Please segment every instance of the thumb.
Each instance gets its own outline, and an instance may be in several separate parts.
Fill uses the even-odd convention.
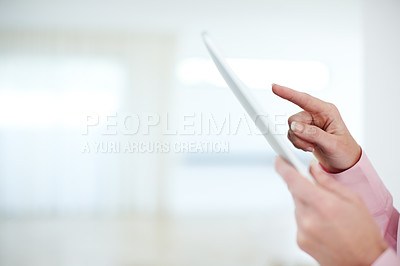
[[[332,144],[334,136],[328,133],[320,128],[316,126],[296,121],[294,121],[290,124],[290,128],[293,133],[299,138],[303,140],[316,145],[320,147],[325,150],[329,148]]]

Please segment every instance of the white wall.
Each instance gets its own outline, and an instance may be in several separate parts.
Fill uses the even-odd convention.
[[[395,205],[399,206],[400,200],[400,175],[398,170],[398,166],[400,162],[398,151],[400,150],[400,144],[398,140],[400,129],[399,119],[400,111],[400,86],[399,82],[400,70],[400,2],[395,0],[387,0],[379,1],[369,0],[365,1],[364,12],[364,58],[365,62],[364,83],[365,92],[364,111],[365,148],[375,167],[394,197]]]
[[[229,89],[219,91],[224,95],[207,93],[203,90],[188,88],[178,82],[173,86],[167,85],[175,78],[172,65],[188,58],[197,57],[209,58],[200,38],[200,32],[207,28],[229,57],[269,60],[315,61],[324,64],[330,71],[330,80],[326,88],[316,91],[314,95],[336,103],[357,138],[361,135],[361,13],[359,0],[345,1],[294,0],[276,1],[251,0],[247,1],[209,0],[190,2],[181,0],[117,1],[99,1],[94,4],[90,1],[0,0],[0,60],[4,56],[53,51],[54,55],[73,54],[84,57],[93,56],[117,60],[126,73],[128,81],[117,94],[120,100],[118,108],[134,112],[156,111],[164,113],[175,109],[181,116],[184,112],[200,111],[222,113],[230,109],[241,110]],[[12,152],[14,143],[5,137],[3,130],[0,134],[0,142],[9,143],[0,150],[0,165],[7,166],[0,169],[0,182],[4,181],[1,189],[8,192],[0,195],[0,205],[9,213],[18,210],[17,206],[11,206],[6,199],[10,195],[17,198],[11,202],[27,202],[23,211],[39,212],[38,205],[25,190],[48,200],[43,202],[44,210],[53,202],[57,205],[59,201],[47,196],[47,192],[54,194],[54,198],[64,198],[71,208],[89,212],[93,210],[142,213],[158,211],[183,210],[178,206],[186,206],[186,210],[197,213],[218,209],[239,214],[249,210],[268,212],[270,206],[291,211],[279,206],[272,192],[287,191],[281,180],[272,169],[273,160],[264,153],[256,153],[262,147],[268,147],[263,137],[249,137],[232,143],[231,154],[240,158],[241,166],[231,159],[224,169],[221,164],[210,165],[206,174],[186,162],[185,154],[171,163],[165,156],[141,154],[127,157],[118,156],[100,157],[105,161],[98,161],[90,175],[80,170],[80,175],[73,174],[83,163],[73,153],[70,160],[66,158],[59,159],[62,153],[44,137],[41,143],[34,138],[31,145],[46,144],[40,151],[48,156],[33,156],[28,151],[36,151],[36,145],[20,154]],[[271,107],[274,101],[280,108],[269,112],[284,113],[295,112],[294,106],[272,97],[269,87],[271,82],[265,82],[265,94],[260,97],[265,105]],[[26,186],[23,190],[18,186],[21,182],[14,178],[16,166],[26,167],[19,179],[35,183],[39,188]],[[47,189],[34,179],[48,178],[46,184],[61,184],[57,190]],[[59,169],[66,169],[61,178],[47,169],[49,165]],[[56,95],[64,82],[55,80],[51,90]],[[231,99],[232,108],[209,99]],[[250,163],[252,159],[266,163],[258,170]],[[202,188],[211,188],[208,201],[204,199]],[[88,195],[84,200],[76,195],[75,187],[79,187],[81,195]],[[27,167],[28,162],[40,170],[36,172]],[[42,164],[36,164],[30,158],[42,159]],[[285,202],[290,202],[290,197],[280,193]],[[246,146],[248,154],[240,151],[239,146]],[[83,210],[78,206],[87,201],[87,208]],[[198,140],[209,140],[204,136],[199,136]],[[60,164],[50,163],[48,157]],[[8,89],[0,84],[0,91]],[[9,190],[9,179],[14,188]],[[166,168],[171,168],[171,174],[167,174]],[[224,183],[230,183],[229,192]],[[64,132],[67,137],[76,135]],[[162,138],[155,133],[154,139]],[[241,172],[249,173],[251,179]]]
[[[86,34],[58,32],[0,31],[0,215],[54,215],[99,213],[108,214],[154,213],[161,208],[163,187],[159,185],[164,175],[164,165],[157,154],[98,153],[94,151],[94,143],[141,141],[159,141],[162,135],[155,130],[147,135],[123,135],[120,130],[125,114],[139,114],[163,112],[171,89],[170,79],[174,52],[174,36],[165,35],[132,33],[128,34],[108,33]],[[106,135],[102,127],[108,115],[116,115],[119,127],[117,134]],[[99,126],[91,127],[87,134],[83,134],[87,115],[99,117]],[[86,155],[82,151],[87,142],[93,151]]]

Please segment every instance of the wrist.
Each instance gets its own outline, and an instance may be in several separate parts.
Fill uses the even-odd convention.
[[[333,174],[337,174],[345,171],[351,168],[357,164],[360,160],[362,155],[362,150],[360,146],[356,143],[355,147],[351,149],[346,149],[349,151],[344,153],[346,155],[341,157],[340,162],[338,162],[336,158],[334,159],[329,159],[324,156],[322,159],[318,158],[317,154],[315,154],[320,163],[321,167],[328,173]]]
[[[349,161],[348,166],[347,166],[339,172],[341,172],[345,171],[351,168],[359,162],[362,154],[362,150],[360,146],[357,143],[356,146],[353,150],[351,157],[350,156]]]

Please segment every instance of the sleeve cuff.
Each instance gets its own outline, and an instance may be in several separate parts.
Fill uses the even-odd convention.
[[[392,197],[384,185],[365,153],[363,150],[359,161],[352,167],[340,173],[333,174],[328,172],[328,175],[332,177],[342,184],[359,194],[363,199],[372,215],[378,216],[384,213],[391,213],[392,203]]]
[[[384,185],[379,176],[363,151],[359,160],[353,167],[352,167],[340,173],[335,174],[329,173],[327,174],[342,184],[358,194],[363,200],[380,229],[382,234],[387,242],[393,249],[397,249],[397,239],[399,218],[399,214],[393,206],[393,200],[391,195]]]
[[[400,264],[400,260],[396,255],[395,251],[391,248],[389,248],[385,250],[372,265],[373,266],[399,266]]]

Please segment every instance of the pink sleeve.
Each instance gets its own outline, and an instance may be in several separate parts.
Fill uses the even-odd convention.
[[[397,250],[397,238],[399,219],[399,213],[393,206],[393,200],[391,195],[384,185],[364,152],[363,151],[360,160],[351,168],[343,172],[336,174],[328,174],[347,187],[351,189],[360,195],[364,201],[378,225],[385,239],[393,250]]]
[[[400,258],[398,258],[395,252],[392,248],[388,248],[372,265],[373,266],[396,266],[400,265]]]

